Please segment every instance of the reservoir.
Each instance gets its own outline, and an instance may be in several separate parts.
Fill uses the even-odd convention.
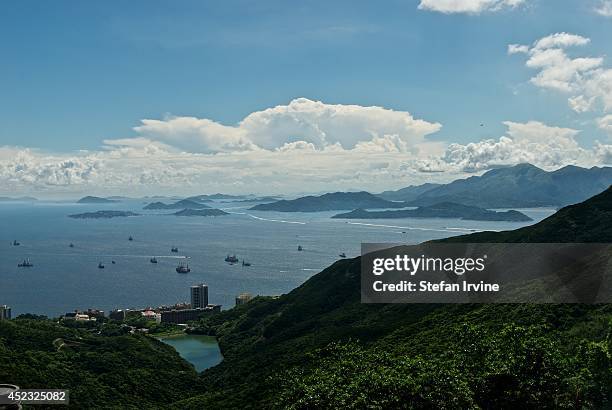
[[[178,352],[181,357],[192,364],[198,372],[203,371],[220,363],[223,359],[217,342],[215,338],[211,336],[183,334],[162,337],[158,339],[172,347]]]

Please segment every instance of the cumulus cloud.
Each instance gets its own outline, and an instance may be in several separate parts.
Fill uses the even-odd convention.
[[[594,11],[598,14],[605,17],[612,17],[612,0],[601,0],[597,6],[595,7]]]
[[[206,153],[250,150],[256,147],[246,136],[245,131],[237,127],[226,126],[208,119],[201,119],[193,117],[168,117],[162,120],[156,120],[148,119],[142,120],[142,125],[135,127],[134,130],[149,140],[155,140],[192,152],[202,152]]]
[[[415,167],[430,172],[435,171],[478,172],[497,167],[527,162],[545,168],[556,168],[569,164],[588,166],[609,164],[609,153],[612,146],[599,144],[593,149],[587,149],[580,147],[575,138],[580,131],[568,128],[553,127],[536,121],[521,123],[506,121],[507,130],[506,134],[498,139],[489,139],[477,142],[465,144],[450,144],[442,157],[415,161]]]
[[[522,53],[527,55],[526,66],[539,72],[530,79],[531,83],[538,87],[557,91],[569,94],[568,101],[570,108],[577,112],[586,112],[600,107],[605,111],[612,111],[612,69],[605,67],[603,57],[569,57],[567,48],[584,46],[589,43],[590,39],[579,35],[568,33],[556,33],[535,41],[532,45],[524,45],[512,44],[508,46],[508,54],[517,54]]]
[[[604,116],[597,119],[596,121],[598,128],[599,128],[607,133],[611,136],[612,136],[612,114],[611,114]]]
[[[529,52],[529,46],[525,45],[514,44],[510,44],[509,46],[508,44],[508,54],[513,55],[511,54],[515,54],[524,53],[525,54]]]
[[[191,117],[169,117],[163,120],[143,120],[141,125],[134,128],[142,137],[167,144],[191,152],[211,153],[265,149],[275,149],[289,143],[304,141],[319,149],[336,144],[350,150],[360,143],[377,138],[384,138],[391,136],[397,150],[409,150],[424,141],[425,136],[436,132],[441,128],[440,124],[414,118],[409,112],[397,111],[374,106],[367,107],[356,105],[327,104],[303,98],[293,99],[288,105],[282,105],[251,113],[236,125],[224,125],[209,119],[202,119]]]
[[[507,8],[514,8],[526,2],[526,0],[422,0],[417,8],[424,10],[439,12],[448,14],[455,13],[460,13],[477,14],[488,11],[498,11]]]

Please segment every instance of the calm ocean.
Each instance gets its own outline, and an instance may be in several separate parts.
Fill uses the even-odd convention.
[[[13,309],[13,314],[32,313],[56,316],[75,309],[99,308],[107,311],[114,308],[138,308],[188,301],[190,284],[208,283],[210,303],[222,304],[224,308],[233,307],[235,296],[242,292],[265,295],[285,294],[334,262],[343,251],[351,258],[359,254],[361,242],[396,242],[414,243],[466,233],[472,230],[502,230],[513,229],[533,223],[481,222],[439,219],[352,220],[348,222],[328,218],[338,212],[302,213],[257,212],[246,210],[250,205],[242,203],[218,203],[213,205],[233,214],[220,217],[179,217],[150,212],[140,217],[83,220],[68,218],[68,214],[106,210],[131,210],[142,214],[143,201],[129,201],[113,204],[87,205],[41,202],[31,203],[0,203],[0,304],[9,304]],[[553,214],[553,209],[522,210],[536,221]],[[240,258],[253,264],[249,267],[224,263],[225,255],[234,253]],[[191,273],[177,274],[174,269],[181,260],[190,263]],[[28,257],[35,266],[29,268],[18,268],[16,264]],[[180,249],[177,255],[169,251],[174,245]],[[159,263],[151,264],[148,260],[155,255]],[[98,269],[98,262],[105,263],[105,269]],[[15,238],[22,246],[11,246]],[[305,249],[301,252],[297,251],[298,244]]]

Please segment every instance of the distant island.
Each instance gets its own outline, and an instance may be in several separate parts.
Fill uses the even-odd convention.
[[[105,198],[92,196],[85,196],[77,201],[77,203],[84,204],[97,204],[110,203],[114,203],[118,202],[117,200],[113,200]]]
[[[39,199],[32,197],[25,196],[23,197],[0,197],[0,202],[31,202],[36,201]]]
[[[346,213],[334,215],[332,218],[339,219],[389,219],[412,218],[456,218],[465,220],[484,221],[497,221],[524,222],[533,221],[530,217],[518,211],[513,210],[497,212],[476,207],[447,202],[434,205],[418,207],[417,209],[407,210],[376,211],[372,212],[363,209],[359,209]]]
[[[123,217],[140,216],[140,214],[135,213],[127,211],[117,211],[104,210],[100,211],[75,214],[69,215],[70,218],[81,219],[107,219],[119,217]]]
[[[204,217],[230,215],[226,212],[218,209],[211,208],[207,209],[184,209],[173,214],[173,215],[178,216],[187,216],[189,217],[198,216]]]
[[[377,195],[382,199],[408,202],[412,206],[426,206],[446,202],[451,202],[487,208],[518,208],[552,206],[557,207],[580,202],[607,189],[612,183],[612,167],[593,167],[589,169],[571,165],[549,172],[527,163],[514,166],[489,170],[481,176],[473,176],[466,179],[459,179],[447,184],[427,184],[412,186],[395,191],[387,191]]]
[[[142,209],[146,210],[158,210],[181,209],[200,209],[211,208],[207,205],[191,199],[184,199],[171,204],[167,204],[162,202],[154,202],[147,205]]]
[[[360,192],[340,192],[330,193],[319,196],[307,196],[291,200],[282,200],[269,203],[255,205],[249,210],[288,212],[313,212],[356,209],[358,208],[369,209],[402,208],[408,206],[404,203],[388,201],[367,192],[364,191]]]

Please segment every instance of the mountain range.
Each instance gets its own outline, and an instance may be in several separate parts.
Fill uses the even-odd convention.
[[[383,199],[408,202],[412,206],[432,205],[442,202],[451,202],[488,208],[563,206],[582,201],[599,193],[612,185],[612,167],[595,167],[588,169],[570,165],[551,172],[546,171],[530,164],[520,164],[512,167],[491,170],[480,176],[475,176],[465,179],[460,179],[444,185],[428,184],[404,188],[397,191],[387,191],[378,195]]]

